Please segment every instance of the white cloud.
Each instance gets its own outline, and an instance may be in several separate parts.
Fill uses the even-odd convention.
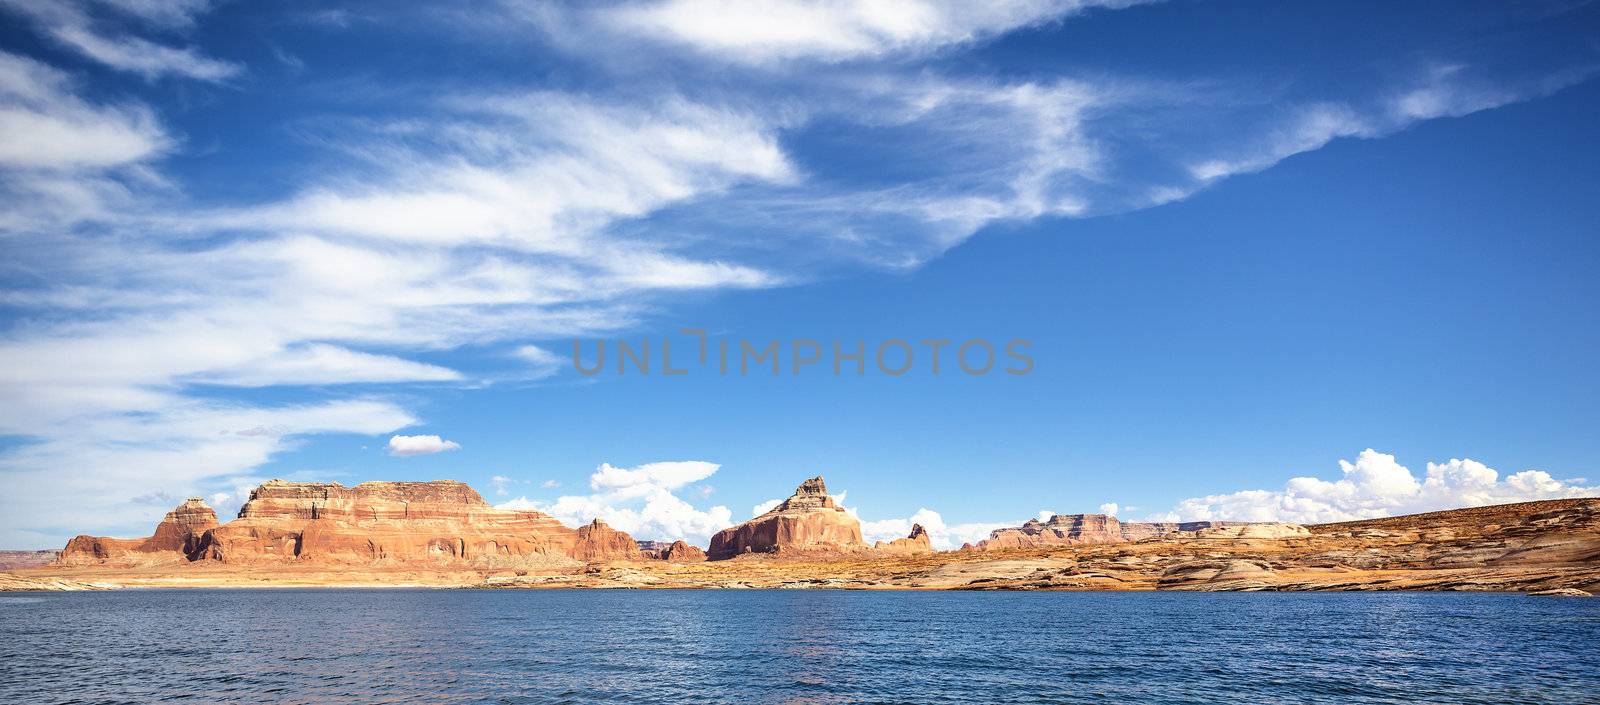
[[[447,368],[405,360],[397,357],[359,352],[328,344],[311,343],[294,345],[245,361],[231,367],[206,370],[190,377],[194,382],[251,387],[306,384],[339,384],[412,381],[451,381],[463,379],[461,374]]]
[[[462,97],[441,102],[425,130],[409,122],[395,125],[389,139],[351,145],[352,154],[379,171],[366,173],[357,187],[314,187],[283,203],[218,214],[214,222],[227,227],[290,229],[413,243],[448,244],[486,243],[526,252],[579,257],[607,267],[604,273],[627,285],[648,288],[700,287],[714,284],[761,285],[767,281],[763,274],[737,266],[681,260],[656,250],[589,241],[603,226],[748,180],[780,183],[795,179],[794,168],[777,143],[776,127],[751,114],[670,98],[654,104],[611,103],[564,93],[539,92],[515,95]]]
[[[726,506],[714,506],[702,511],[673,493],[715,473],[720,465],[703,461],[654,462],[629,469],[603,464],[590,476],[592,494],[563,496],[551,502],[522,497],[497,505],[502,508],[533,509],[549,514],[568,525],[576,527],[598,518],[638,539],[676,540],[681,538],[702,546],[707,545],[711,534],[733,525],[732,512]]]
[[[534,345],[523,345],[516,348],[513,352],[514,356],[529,363],[528,377],[532,379],[541,379],[555,375],[567,362],[567,358]]]
[[[76,85],[70,76],[34,60],[0,51],[0,133],[9,137],[0,141],[0,198],[7,206],[0,214],[0,231],[41,228],[105,215],[117,207],[126,207],[130,199],[129,183],[155,183],[144,164],[169,152],[173,142],[148,108],[137,103],[99,104],[86,101],[75,95]]]
[[[97,0],[102,4],[155,26],[167,28],[186,28],[195,25],[196,17],[210,10],[210,0]]]
[[[515,483],[514,479],[504,476],[496,475],[491,477],[490,482],[496,496],[503,497],[509,494],[509,486]]]
[[[1319,149],[1340,138],[1370,139],[1390,135],[1425,120],[1461,116],[1543,96],[1587,79],[1598,69],[1591,67],[1559,72],[1514,86],[1500,85],[1472,76],[1462,64],[1429,68],[1422,77],[1390,98],[1369,106],[1358,106],[1345,102],[1321,102],[1297,107],[1285,120],[1234,156],[1197,162],[1188,167],[1192,177],[1202,184],[1233,175],[1261,171],[1291,156]],[[1157,194],[1169,196],[1193,191],[1181,189]]]
[[[775,0],[667,0],[629,4],[601,11],[598,20],[616,30],[684,45],[712,56],[736,62],[758,64],[798,59],[834,61],[876,57],[893,52],[925,52],[949,45],[975,41],[1021,27],[1047,21],[1094,7],[1118,7],[1134,4],[1136,0],[999,0],[992,2],[949,2],[937,0],[893,0],[874,2]]]
[[[1098,509],[1098,513],[1110,516],[1116,516],[1119,510],[1119,505],[1114,502],[1108,502],[1100,505]]]
[[[561,483],[558,481],[551,479],[543,482],[540,486],[546,489],[551,489],[560,487]]]
[[[379,400],[343,400],[291,406],[259,407],[188,399],[160,392],[147,392],[137,402],[148,411],[132,414],[74,406],[74,414],[45,420],[62,425],[29,435],[29,442],[0,452],[0,473],[8,490],[0,495],[0,544],[56,546],[77,533],[145,536],[168,508],[131,501],[156,492],[179,497],[207,495],[282,453],[295,448],[304,436],[330,433],[376,435],[415,423],[415,418],[393,404]],[[101,399],[113,410],[129,400],[121,396]],[[97,391],[61,389],[63,396]],[[29,408],[38,408],[32,400],[22,400]]]
[[[243,70],[240,65],[207,57],[192,47],[170,47],[132,35],[108,36],[97,31],[84,3],[67,0],[0,0],[0,6],[29,18],[40,28],[41,33],[93,60],[116,69],[138,74],[150,79],[173,75],[217,83],[237,75]],[[205,3],[172,3],[113,0],[112,4],[122,11],[168,27],[182,27],[192,24],[194,15],[206,8]]]
[[[432,454],[448,451],[458,450],[461,446],[455,442],[443,439],[438,435],[395,435],[390,438],[387,444],[387,448],[390,455],[402,457]]]
[[[1287,481],[1281,490],[1250,490],[1181,500],[1174,509],[1161,517],[1170,520],[1230,520],[1323,523],[1504,503],[1574,497],[1600,496],[1600,487],[1588,485],[1581,479],[1559,481],[1544,471],[1524,470],[1500,480],[1498,472],[1476,461],[1453,459],[1443,464],[1428,463],[1425,476],[1420,479],[1391,455],[1368,449],[1359,454],[1355,462],[1339,461],[1344,476],[1332,482],[1313,477],[1296,477]]]
[[[758,503],[751,508],[750,516],[755,517],[766,513],[782,503],[783,500],[775,498]]]

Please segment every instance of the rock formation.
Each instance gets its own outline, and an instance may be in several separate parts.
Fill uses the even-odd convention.
[[[655,559],[661,559],[664,553],[671,545],[667,542],[652,540],[636,540],[636,545],[638,549],[646,558]]]
[[[989,538],[972,547],[977,550],[989,550],[1087,544],[1123,543],[1165,536],[1179,531],[1190,532],[1219,527],[1245,526],[1246,522],[1220,522],[1206,521],[1184,522],[1121,522],[1114,516],[1102,514],[1075,514],[1071,515],[1053,515],[1047,523],[1031,519],[1020,527],[994,530]]]
[[[660,558],[670,562],[698,562],[707,560],[706,552],[697,547],[682,540],[677,540],[661,552]]]
[[[578,540],[572,552],[573,558],[587,562],[625,561],[643,559],[644,555],[639,549],[636,541],[627,534],[611,528],[597,517],[592,523],[577,529]]]
[[[412,482],[368,482],[350,488],[337,483],[302,483],[271,480],[255,489],[235,520],[218,526],[214,512],[199,499],[190,499],[167,516],[148,539],[116,539],[81,536],[69,542],[59,562],[64,565],[198,561],[213,561],[228,564],[304,564],[449,565],[486,568],[596,560],[632,560],[641,556],[632,538],[598,521],[575,531],[541,512],[492,508],[470,486],[454,481]]]
[[[157,526],[153,536],[141,539],[123,539],[82,535],[71,539],[61,553],[58,562],[68,565],[111,563],[145,564],[189,560],[199,552],[203,534],[218,525],[215,513],[201,498],[190,498],[166,514]]]
[[[1190,532],[1175,532],[1169,535],[1175,537],[1186,536],[1203,540],[1228,540],[1232,541],[1253,540],[1274,540],[1309,537],[1312,533],[1305,527],[1298,524],[1278,522],[1259,523],[1231,526],[1215,526]]]
[[[29,568],[47,565],[59,559],[61,551],[53,550],[0,550],[0,571],[5,571],[22,568]]]
[[[748,553],[850,553],[868,549],[862,537],[859,521],[835,503],[827,493],[823,478],[819,476],[802,482],[792,496],[767,512],[737,526],[722,530],[712,537],[708,555],[711,560],[722,560]]]
[[[931,539],[922,525],[914,524],[909,536],[886,542],[880,541],[875,543],[874,550],[889,555],[917,555],[932,554],[934,550],[931,543]]]

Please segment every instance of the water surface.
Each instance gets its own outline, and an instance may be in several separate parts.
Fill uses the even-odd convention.
[[[1440,593],[1257,594],[766,591],[596,591],[320,590],[137,590],[96,593],[40,593],[0,597],[0,702],[7,703],[704,703],[1568,703],[1600,703],[1600,599],[1534,598],[1520,595]]]

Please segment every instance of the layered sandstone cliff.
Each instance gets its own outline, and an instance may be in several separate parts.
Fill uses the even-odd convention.
[[[791,497],[767,512],[737,526],[722,530],[713,536],[707,555],[712,560],[722,560],[748,553],[852,553],[868,549],[863,539],[859,520],[841,508],[827,492],[823,478],[819,476],[802,483]]]
[[[236,519],[203,535],[200,557],[230,563],[253,563],[292,560],[307,560],[332,563],[393,562],[458,562],[481,565],[512,564],[574,558],[580,544],[579,533],[541,512],[494,509],[471,487],[456,481],[410,482],[367,482],[349,488],[337,483],[301,483],[272,480],[255,489]]]
[[[105,563],[148,564],[190,560],[199,552],[203,534],[218,525],[216,513],[199,498],[190,498],[166,514],[151,537],[137,539],[124,539],[83,535],[70,539],[57,561],[66,565],[80,565]]]
[[[1121,522],[1114,516],[1102,514],[1053,515],[1049,521],[1030,520],[1019,527],[999,529],[991,533],[990,538],[980,542],[972,548],[987,550],[1090,544],[1124,543],[1160,537],[1179,532],[1192,532],[1215,528],[1246,526],[1245,522],[1198,521],[1190,522]]]
[[[348,488],[338,483],[305,483],[271,480],[255,489],[235,520],[218,526],[213,510],[193,498],[170,513],[148,539],[116,539],[80,536],[69,542],[59,562],[65,565],[205,561],[244,565],[292,563],[302,564],[449,565],[468,567],[506,567],[597,560],[632,560],[641,557],[633,538],[598,521],[577,531],[538,511],[495,509],[466,484],[453,481],[413,482],[368,482]]]
[[[930,537],[922,525],[914,524],[910,533],[907,537],[892,540],[887,542],[881,541],[875,543],[874,550],[889,555],[926,555],[934,552]]]

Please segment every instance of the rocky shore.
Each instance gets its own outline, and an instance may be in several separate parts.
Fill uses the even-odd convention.
[[[192,498],[170,512],[147,539],[76,536],[53,563],[0,574],[0,590],[102,589],[116,587],[179,587],[417,586],[499,588],[801,588],[991,590],[1346,591],[1351,590],[1475,590],[1577,596],[1600,591],[1600,499],[1574,499],[1491,506],[1324,525],[1228,522],[1156,523],[1121,522],[1107,515],[1061,515],[994,532],[989,539],[955,551],[935,551],[920,525],[904,538],[867,545],[856,518],[837,505],[819,476],[801,484],[790,498],[762,515],[715,534],[707,551],[686,542],[640,542],[598,520],[574,530],[539,512],[495,509],[462,482],[366,483],[351,488],[333,483],[268,482],[256,490],[235,519],[221,525],[205,503]]]

